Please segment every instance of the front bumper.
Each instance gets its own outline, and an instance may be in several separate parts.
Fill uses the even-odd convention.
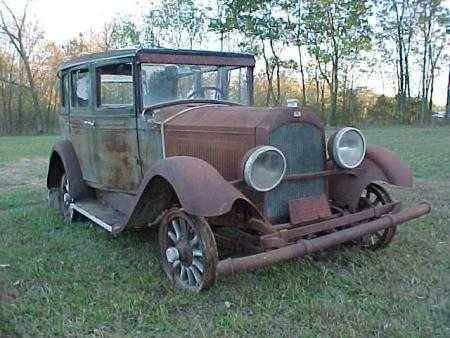
[[[398,211],[399,207],[399,203],[393,203],[380,207],[372,208],[356,214],[351,214],[327,221],[296,228],[277,231],[272,234],[261,236],[262,243],[267,247],[278,247],[261,253],[238,258],[229,258],[219,261],[217,268],[217,276],[227,275],[246,270],[260,268],[289,259],[303,256],[350,241],[357,239],[367,234],[373,233],[387,228],[392,227],[416,218],[423,216],[431,211],[431,205],[427,202],[421,202],[416,207],[412,207],[404,210]],[[338,228],[340,227],[347,227],[345,229],[337,231],[310,239],[296,238],[304,236],[307,231],[315,228],[314,233]],[[359,224],[349,227],[346,226],[358,223]],[[362,220],[367,220],[363,223],[360,223]],[[375,218],[375,220],[369,220]]]

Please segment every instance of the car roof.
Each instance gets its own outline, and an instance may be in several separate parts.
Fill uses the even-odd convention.
[[[168,55],[210,57],[229,58],[240,59],[246,59],[246,65],[254,66],[254,55],[246,53],[222,52],[216,51],[196,50],[176,49],[160,48],[150,49],[136,48],[134,49],[128,49],[114,50],[83,55],[59,64],[58,71],[60,71],[92,62],[104,61],[112,59],[135,57],[140,54],[149,55],[157,55],[161,56],[165,54]]]

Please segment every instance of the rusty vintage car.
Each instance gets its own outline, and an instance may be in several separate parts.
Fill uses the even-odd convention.
[[[390,151],[378,146],[367,146],[363,133],[352,127],[341,128],[326,141],[323,123],[308,107],[253,107],[253,73],[256,59],[250,54],[159,49],[137,49],[106,52],[80,57],[60,65],[61,103],[60,122],[63,138],[52,148],[47,181],[50,202],[67,220],[81,214],[115,235],[127,228],[155,227],[159,232],[158,238],[163,269],[173,285],[185,290],[199,291],[212,285],[217,277],[264,266],[345,243],[352,243],[367,248],[379,248],[389,243],[394,237],[397,225],[428,213],[431,206],[425,202],[404,210],[377,181],[404,187],[412,186],[412,175],[409,167]]]

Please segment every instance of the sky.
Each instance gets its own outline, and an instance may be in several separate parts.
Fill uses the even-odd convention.
[[[146,0],[33,0],[30,5],[30,13],[32,17],[38,21],[39,25],[45,33],[46,38],[61,44],[66,42],[81,32],[84,33],[101,29],[104,24],[111,21],[116,15],[128,15],[137,17],[148,8],[151,1]],[[375,74],[371,74],[366,76],[362,76],[355,80],[355,87],[361,86],[365,86],[373,90],[379,94],[383,94],[391,96],[395,94],[395,80],[380,71]],[[436,75],[435,86],[434,102],[441,106],[445,106],[447,98],[447,90],[449,67],[443,67]],[[21,11],[27,0],[6,0],[7,4],[13,8]],[[412,88],[418,88],[420,80],[417,72],[412,72],[412,77],[411,81]],[[295,51],[287,51],[284,55],[296,58]],[[445,5],[450,8],[450,0],[446,0]],[[209,49],[217,48],[217,46],[210,44]]]

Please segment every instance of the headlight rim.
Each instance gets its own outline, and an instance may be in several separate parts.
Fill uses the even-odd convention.
[[[287,167],[287,161],[285,156],[281,150],[273,146],[267,145],[264,145],[253,148],[247,154],[244,159],[243,173],[245,182],[253,189],[259,192],[266,192],[272,190],[278,186],[286,175]],[[263,188],[257,187],[252,179],[252,167],[254,163],[259,157],[262,154],[268,151],[274,151],[278,153],[281,157],[283,161],[283,170],[278,180],[268,188]]]
[[[346,169],[354,169],[358,167],[364,161],[366,153],[367,147],[367,143],[365,138],[363,134],[359,129],[352,127],[343,127],[332,136],[332,157],[335,163],[340,167]],[[352,165],[347,165],[342,159],[338,150],[338,146],[343,136],[350,131],[355,131],[361,137],[363,144],[363,154],[360,159],[356,164]]]

